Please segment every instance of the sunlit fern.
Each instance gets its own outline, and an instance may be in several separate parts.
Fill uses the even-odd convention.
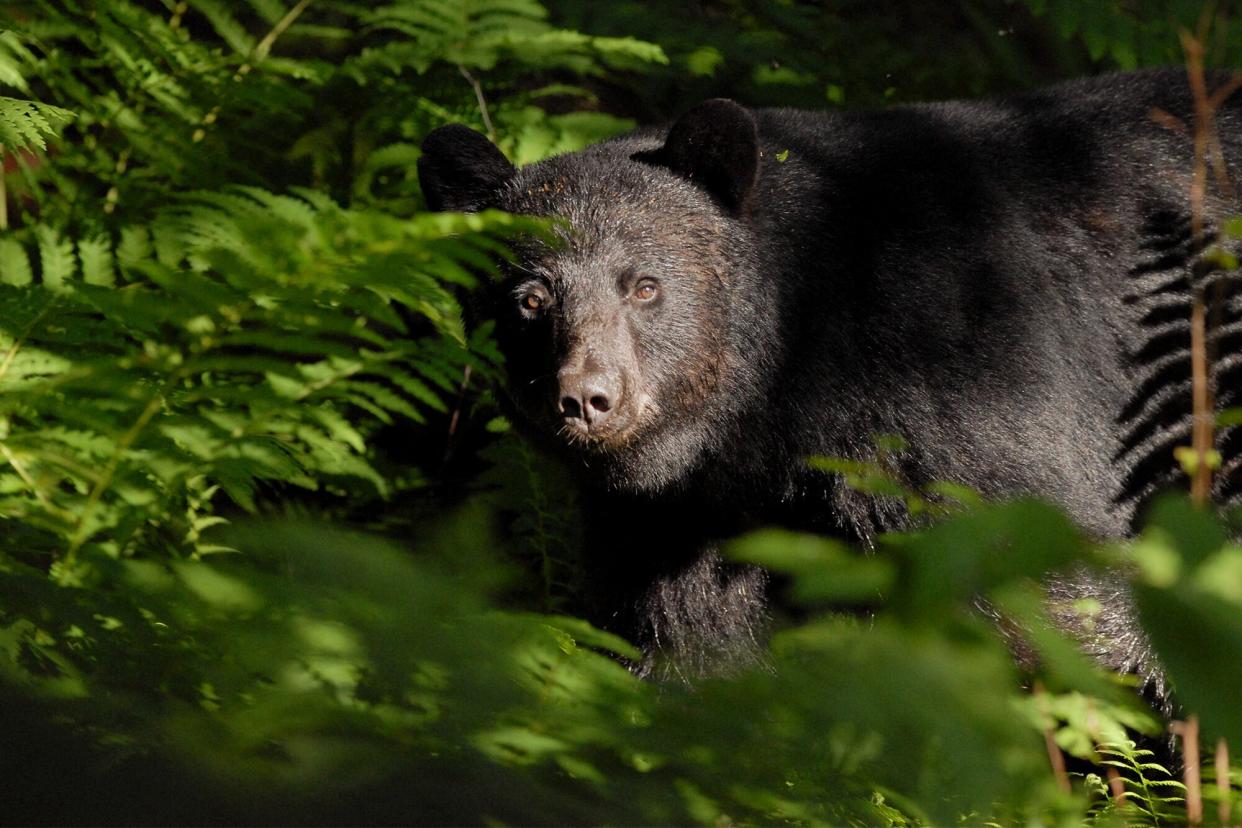
[[[264,481],[342,492],[364,485],[382,496],[389,486],[369,461],[366,435],[376,425],[401,420],[421,422],[429,410],[444,410],[467,364],[487,376],[497,357],[483,330],[467,342],[448,281],[471,282],[470,269],[496,250],[497,235],[527,226],[508,216],[424,216],[407,223],[383,215],[342,210],[320,195],[278,196],[252,188],[186,196],[155,222],[152,240],[133,234],[115,271],[103,247],[52,241],[40,251],[42,285],[6,285],[0,292],[0,422],[5,468],[0,474],[0,516],[40,525],[71,559],[87,545],[114,556],[166,529],[159,517],[180,513],[191,480],[204,479],[241,507],[254,508],[255,489]],[[416,337],[409,324],[427,325]]]
[[[1123,789],[1120,799],[1116,798],[1103,778],[1096,774],[1089,774],[1086,778],[1087,789],[1096,800],[1090,814],[1094,820],[1106,824],[1118,818],[1128,825],[1147,825],[1154,826],[1179,824],[1184,818],[1185,785],[1173,777],[1165,766],[1153,760],[1155,755],[1153,751],[1139,747],[1132,741],[1101,744],[1097,749],[1100,756],[1099,764],[1116,769],[1119,782]]]

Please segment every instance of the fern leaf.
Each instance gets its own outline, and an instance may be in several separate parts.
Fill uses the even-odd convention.
[[[551,27],[546,23],[547,11],[535,0],[465,0],[458,4],[447,4],[433,0],[405,0],[376,9],[363,19],[371,30],[397,32],[412,40],[417,49],[401,52],[389,51],[384,57],[413,62],[422,71],[433,62],[440,61],[480,69],[491,69],[501,59],[508,39],[515,38],[525,42],[549,31]]]
[[[380,474],[362,457],[350,452],[340,443],[333,440],[326,434],[315,428],[305,426],[298,429],[297,435],[308,447],[312,458],[318,471],[322,474],[360,479],[371,483],[379,494],[384,495],[388,490],[388,484]]]
[[[154,256],[154,252],[149,231],[145,227],[137,226],[129,226],[122,228],[119,242],[116,247],[115,258],[123,272],[144,262],[148,261]]]
[[[190,7],[206,18],[218,35],[238,54],[248,56],[254,51],[255,39],[231,12],[230,5],[212,0],[191,0]]]
[[[0,238],[0,283],[17,286],[28,285],[33,281],[33,275],[28,254],[23,246],[13,238]]]
[[[25,75],[28,70],[34,65],[35,59],[16,33],[11,31],[0,31],[0,84],[14,88],[22,92],[28,92],[28,86]]]
[[[0,97],[0,145],[9,151],[21,150],[33,147],[46,150],[48,138],[58,137],[60,129],[76,116],[70,111],[39,102]]]
[[[415,377],[401,371],[395,371],[388,375],[388,379],[416,400],[436,411],[447,412],[447,407],[444,402],[432,389]]]
[[[240,186],[233,189],[238,193],[250,198],[256,206],[272,217],[308,231],[317,226],[324,214],[340,210],[333,202],[329,201],[313,205],[305,199],[282,195],[256,187]]]
[[[62,287],[74,277],[76,265],[72,241],[62,238],[56,230],[47,225],[38,225],[35,230],[40,256],[42,281],[44,285],[55,288]]]
[[[113,263],[113,255],[110,240],[105,237],[96,237],[89,239],[80,239],[78,243],[78,252],[82,267],[83,280],[88,284],[94,285],[109,286],[115,284],[115,273]]]
[[[387,145],[374,150],[368,156],[354,184],[354,196],[363,196],[369,193],[375,180],[379,177],[382,171],[393,169],[406,172],[414,169],[421,152],[416,145],[401,142]]]
[[[339,384],[338,388],[346,393],[363,396],[370,400],[377,406],[385,411],[400,415],[420,423],[423,419],[420,412],[407,401],[390,389],[378,383],[355,380],[348,380]]]
[[[264,20],[270,24],[274,24],[280,20],[285,14],[287,10],[286,5],[282,0],[246,0],[247,4]]]
[[[4,388],[8,391],[14,391],[62,374],[73,365],[71,361],[57,354],[27,345],[14,352],[7,362],[7,369],[3,377]]]
[[[590,42],[593,49],[608,66],[617,69],[638,69],[644,64],[655,64],[666,65],[670,62],[662,48],[656,44],[628,37],[621,38],[611,37],[591,37]]]
[[[334,409],[327,406],[315,406],[309,410],[309,416],[322,427],[331,439],[346,444],[359,454],[363,454],[366,450],[365,441],[361,433],[344,417]]]

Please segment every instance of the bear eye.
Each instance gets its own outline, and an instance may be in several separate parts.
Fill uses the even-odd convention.
[[[541,315],[544,311],[550,299],[546,291],[539,287],[531,287],[520,293],[518,297],[518,305],[523,316],[533,319]]]
[[[633,296],[637,301],[648,302],[655,298],[658,293],[658,286],[656,281],[650,278],[641,280],[634,291]]]

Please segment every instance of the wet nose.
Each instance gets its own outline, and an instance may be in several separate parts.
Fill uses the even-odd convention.
[[[620,382],[601,372],[563,372],[559,373],[560,393],[559,410],[566,421],[580,421],[589,427],[598,426],[606,419],[620,401]]]

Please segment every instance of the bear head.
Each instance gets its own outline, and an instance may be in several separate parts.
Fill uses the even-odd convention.
[[[735,437],[741,413],[761,396],[766,361],[773,354],[761,344],[771,326],[770,296],[758,277],[757,256],[748,217],[759,171],[760,151],[755,121],[749,111],[730,101],[713,100],[696,107],[666,131],[639,132],[517,170],[485,136],[458,124],[438,128],[425,138],[418,171],[427,203],[434,210],[476,211],[489,208],[556,219],[553,239],[518,241],[514,259],[499,263],[502,279],[486,288],[474,313],[496,320],[497,340],[506,359],[508,408],[523,430],[579,460],[608,488],[650,494],[688,481],[692,473]]]

